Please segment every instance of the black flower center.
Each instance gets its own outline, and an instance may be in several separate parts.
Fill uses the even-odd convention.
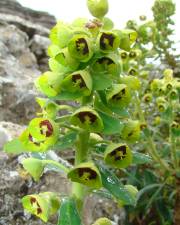
[[[41,130],[41,134],[47,136],[45,137],[50,137],[53,133],[53,127],[49,120],[45,120],[41,121],[41,122],[39,126],[40,126]]]
[[[76,41],[76,45],[77,51],[82,51],[82,54],[85,55],[89,53],[89,50],[87,42],[84,38],[80,38]]]
[[[72,81],[77,84],[79,84],[80,89],[81,88],[86,87],[85,81],[83,79],[80,74],[77,74],[72,76]]]
[[[79,118],[82,123],[84,123],[84,122],[89,120],[92,124],[93,123],[95,122],[97,118],[96,115],[92,114],[94,113],[88,112],[79,112],[78,115]]]
[[[126,147],[127,149],[126,145],[123,145],[113,150],[110,154],[110,156],[114,157],[114,159],[115,161],[124,159],[126,156],[127,151]]]
[[[97,63],[102,64],[104,64],[109,65],[114,64],[113,60],[107,57],[103,57],[99,59],[98,58]]]
[[[90,168],[86,167],[84,168],[80,168],[78,169],[78,173],[79,177],[83,177],[86,173],[86,179],[91,180],[96,179],[97,175],[97,173],[93,170]]]
[[[101,37],[100,38],[100,43],[101,49],[105,50],[108,44],[112,47],[113,47],[114,40],[115,38],[113,34],[102,33]]]

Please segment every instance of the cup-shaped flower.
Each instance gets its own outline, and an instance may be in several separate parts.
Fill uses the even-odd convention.
[[[171,125],[171,129],[173,134],[178,137],[180,136],[180,125],[179,121],[176,121],[174,120]]]
[[[131,143],[133,143],[139,140],[140,136],[141,129],[140,125],[141,125],[139,121],[135,120],[133,120],[129,119],[129,120],[125,122],[124,127],[121,134],[121,138]]]
[[[146,103],[148,103],[152,101],[152,94],[150,93],[146,93],[143,97],[143,101]]]
[[[49,147],[54,145],[56,142],[58,138],[58,126],[53,120],[45,118],[34,118],[30,123],[27,129],[23,132],[19,138],[22,143],[27,150],[30,151],[46,151]]]
[[[109,104],[113,106],[127,107],[129,104],[131,100],[131,96],[128,86],[124,84],[116,84],[112,86],[111,90],[107,92],[106,98],[108,103]]]
[[[69,179],[71,179],[71,181],[83,184],[92,188],[97,189],[101,188],[102,185],[100,173],[98,169],[94,164],[93,162],[84,162],[86,163],[82,163],[77,166],[69,171],[68,176]]]
[[[43,160],[38,159],[34,158],[27,158],[23,160],[22,163],[23,166],[26,171],[33,177],[35,181],[38,181],[42,175],[45,167],[45,163],[44,165]]]
[[[108,8],[108,0],[87,0],[87,3],[88,9],[93,16],[98,18],[102,18],[103,17],[107,14],[109,6]]]
[[[166,82],[171,82],[173,78],[173,70],[171,69],[166,69],[163,71],[163,75]]]
[[[131,90],[139,90],[141,86],[140,80],[136,77],[131,75],[127,75],[129,76],[122,76],[120,77],[120,81],[122,84],[126,84],[129,88]]]
[[[142,51],[138,49],[132,49],[129,53],[129,58],[132,59],[137,59],[141,57],[142,55]]]
[[[118,144],[112,143],[107,148],[104,155],[104,159],[106,163],[107,164],[115,168],[125,168],[129,166],[132,162],[132,155],[131,151],[127,145],[123,143],[116,143]]]
[[[58,62],[59,63],[66,67],[70,67],[72,70],[76,70],[77,69],[79,65],[79,61],[72,57],[69,52],[68,49],[69,48],[65,48],[61,50],[55,57],[55,58]]]
[[[104,53],[108,53],[116,50],[119,46],[120,42],[120,38],[116,32],[110,31],[103,31],[98,35],[97,42],[97,46],[99,47],[100,51]]]
[[[74,34],[70,41],[69,41],[68,45],[68,49],[70,56],[81,62],[86,62],[92,57],[93,53],[92,47],[92,43],[91,39],[87,35],[83,33],[78,33],[80,34]]]
[[[96,222],[91,225],[112,225],[111,221],[107,218],[103,217],[104,218],[99,218],[99,219],[95,221]]]
[[[122,50],[120,53],[121,60],[126,61],[127,61],[128,57],[128,52]]]
[[[128,72],[129,75],[136,76],[138,75],[138,73],[137,69],[132,67],[132,68],[129,69]]]
[[[49,97],[53,97],[55,96],[60,92],[61,88],[61,81],[63,78],[64,77],[60,74],[48,71],[49,72],[46,72],[42,75],[36,79],[35,84],[37,89],[44,94]]]
[[[92,81],[90,73],[84,70],[80,70],[82,71],[77,71],[71,74],[64,78],[61,85],[62,89],[63,91],[63,89],[70,92],[76,92],[82,93],[82,96],[89,96],[91,94],[92,88]]]
[[[177,100],[179,98],[179,94],[177,90],[176,89],[172,89],[169,94],[170,99],[175,100]]]
[[[159,112],[163,112],[167,109],[168,105],[168,104],[165,98],[163,97],[158,97],[156,100],[156,102]]]
[[[83,129],[87,130],[91,132],[101,132],[103,129],[103,123],[101,118],[97,112],[91,108],[89,107],[81,107],[81,108],[75,111],[71,117],[70,121],[73,125],[78,126]]]
[[[137,38],[137,32],[133,30],[129,29],[125,29],[127,30],[122,30],[120,33],[120,43],[119,47],[124,50],[126,51],[130,51],[131,47],[132,44],[135,43],[135,42]]]
[[[120,73],[121,69],[119,61],[116,57],[116,56],[112,54],[107,54],[109,55],[102,56],[100,57],[95,59],[93,63],[91,68],[93,72],[100,76],[101,73],[106,73],[114,76],[118,76]]]
[[[44,221],[45,222],[47,222],[50,216],[56,213],[60,206],[60,201],[56,194],[51,192],[45,192],[43,193],[31,195],[28,195],[22,198],[22,203],[24,208],[30,213],[38,217]]]

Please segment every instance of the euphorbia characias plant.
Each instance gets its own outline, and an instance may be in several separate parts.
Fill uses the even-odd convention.
[[[72,192],[70,196],[65,196],[60,193],[45,192],[26,196],[22,199],[23,206],[29,212],[37,216],[46,222],[52,214],[59,213],[58,225],[78,225],[83,224],[82,218],[84,198],[88,195],[95,192],[99,189],[103,192],[109,193],[113,200],[122,206],[127,205],[135,206],[136,202],[137,189],[130,184],[123,184],[115,174],[114,170],[124,169],[137,161],[143,163],[148,161],[150,157],[133,151],[133,143],[139,140],[141,129],[140,122],[131,118],[128,110],[140,86],[140,80],[135,76],[138,70],[126,62],[127,57],[133,59],[141,54],[138,50],[131,50],[137,38],[136,32],[130,29],[124,30],[114,29],[113,22],[105,16],[108,11],[108,0],[87,0],[87,6],[93,17],[90,21],[84,18],[77,19],[70,24],[59,22],[52,28],[50,35],[51,44],[48,49],[49,58],[49,70],[36,79],[35,84],[38,90],[48,98],[36,98],[42,110],[38,117],[33,119],[20,137],[6,144],[4,149],[10,153],[43,153],[45,156],[48,150],[65,150],[71,147],[75,153],[74,165],[70,168],[65,164],[46,158],[36,158],[32,155],[21,162],[24,168],[37,182],[41,177],[46,166],[51,165],[67,174],[67,178],[72,181]],[[92,224],[97,225],[111,225],[111,221],[106,218],[100,218]],[[60,100],[67,101],[65,105],[60,104]],[[74,106],[70,105],[68,101],[75,101]],[[60,116],[63,109],[67,114]],[[170,95],[175,98],[175,92]]]

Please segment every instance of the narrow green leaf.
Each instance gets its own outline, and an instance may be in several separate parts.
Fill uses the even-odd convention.
[[[151,157],[148,155],[137,152],[133,152],[133,159],[132,163],[135,164],[140,164],[151,163],[152,161]]]
[[[11,141],[7,142],[4,146],[4,151],[11,154],[19,154],[26,151],[26,150],[23,145],[20,141],[19,139],[14,139]]]
[[[72,198],[67,198],[69,197],[62,199],[61,206],[59,212],[59,216],[57,225],[82,225],[79,214],[78,213],[75,202]]]
[[[70,93],[72,92],[66,91],[62,91],[60,94],[54,97],[51,98],[54,100],[74,100],[78,98],[82,97],[82,93],[80,92]]]
[[[136,204],[136,200],[128,191],[115,174],[106,168],[105,166],[98,164],[98,167],[101,175],[102,183],[105,189],[106,189],[119,201],[123,202],[124,205],[134,205]]]

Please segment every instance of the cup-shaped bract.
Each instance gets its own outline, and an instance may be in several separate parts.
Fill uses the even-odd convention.
[[[45,222],[47,222],[50,216],[56,213],[60,206],[60,201],[56,194],[51,192],[44,192],[44,193],[29,195],[26,196],[22,198],[22,203],[24,208],[30,213],[38,217],[44,221]]]
[[[171,82],[173,78],[173,70],[171,69],[166,69],[163,71],[163,75],[166,82]]]
[[[112,225],[111,221],[107,218],[103,217],[101,218],[99,218],[99,219],[95,221],[96,222],[91,225]]]
[[[102,186],[101,178],[100,173],[98,169],[94,164],[93,162],[84,162],[86,163],[82,163],[77,166],[69,171],[68,176],[69,179],[71,179],[71,181],[83,184],[92,188],[97,189],[101,188]]]
[[[168,105],[168,103],[164,97],[158,97],[156,100],[156,102],[159,112],[163,112],[167,109]]]
[[[180,95],[176,89],[172,89],[169,94],[169,98],[172,100],[177,100],[178,99]]]
[[[131,50],[130,50],[129,54],[129,58],[132,59],[139,59],[142,55],[142,51],[138,49],[133,49]]]
[[[57,113],[59,110],[59,106],[54,102],[48,99],[42,98],[36,98],[36,102],[39,104],[42,109],[42,111],[43,117],[44,117],[48,118],[53,119],[55,118]]]
[[[79,61],[72,57],[69,52],[68,49],[69,48],[65,48],[63,49],[57,54],[56,54],[55,58],[58,62],[59,63],[66,67],[68,67],[72,69],[72,70],[76,70],[77,69],[79,65]]]
[[[132,67],[130,69],[129,67],[128,73],[129,75],[136,76],[138,75],[138,72],[136,68]]]
[[[101,73],[106,74],[112,75],[113,76],[117,76],[119,75],[121,71],[121,67],[119,61],[116,56],[112,54],[107,54],[109,55],[106,55],[96,58],[93,63],[91,68],[94,74],[101,76],[100,75]]]
[[[150,93],[146,93],[143,97],[143,101],[146,103],[148,103],[152,101],[152,94]]]
[[[58,131],[59,128],[57,124],[52,120],[45,118],[34,118],[30,123],[27,129],[20,135],[19,139],[23,145],[26,150],[27,148],[27,151],[38,152],[43,152],[47,150],[48,150],[49,147],[54,145],[57,141],[59,132]]]
[[[124,123],[124,127],[121,134],[121,138],[131,143],[133,143],[139,140],[140,136],[141,129],[140,125],[141,125],[139,121],[137,120],[132,120],[130,119]]]
[[[72,29],[69,25],[64,23],[61,21],[60,21],[51,29],[50,36],[49,36],[52,43],[52,44],[56,45],[60,48],[64,48],[68,46],[67,45],[69,41],[72,36]]]
[[[88,9],[93,16],[98,18],[102,18],[103,17],[107,14],[109,6],[108,5],[108,0],[87,0],[87,3]]]
[[[89,72],[84,70],[80,70],[82,71],[77,71],[71,74],[64,78],[61,85],[62,89],[63,91],[63,89],[70,92],[76,92],[82,93],[82,96],[89,96],[91,94],[92,88],[92,80],[91,76]]]
[[[174,120],[171,125],[171,128],[172,132],[174,135],[175,136],[179,137],[180,135],[180,125],[179,121],[176,121]]]
[[[129,166],[132,162],[132,155],[131,151],[127,145],[123,143],[111,143],[107,148],[104,155],[104,159],[106,163],[107,164],[115,168],[125,168]]]
[[[114,26],[114,25],[113,21],[109,18],[108,17],[104,17],[103,20],[103,24],[102,29],[107,30],[112,30]]]
[[[126,107],[128,106],[131,100],[131,96],[128,86],[124,84],[116,84],[112,86],[111,90],[107,92],[106,98],[109,105],[115,106]]]
[[[120,53],[121,60],[124,62],[128,61],[128,57],[129,55],[127,51],[121,50]]]
[[[103,123],[101,118],[97,112],[91,108],[89,107],[81,107],[81,108],[75,111],[72,115],[70,121],[73,125],[78,126],[83,129],[87,130],[91,132],[101,132],[103,129]]]
[[[38,159],[34,158],[27,158],[23,160],[22,163],[23,166],[26,171],[33,177],[35,181],[38,181],[42,175],[44,170],[45,164],[44,165],[43,160]]]
[[[122,84],[126,84],[129,88],[131,90],[139,90],[141,86],[140,80],[136,77],[131,75],[127,75],[129,76],[122,76],[120,77],[120,81]]]
[[[119,46],[120,42],[120,38],[116,32],[110,31],[104,31],[100,32],[97,38],[97,46],[99,47],[100,51],[104,53],[108,53],[116,50]]]
[[[68,44],[68,49],[70,56],[81,62],[86,62],[91,59],[92,55],[93,57],[93,52],[92,41],[89,36],[82,32],[83,33],[75,33],[71,39]]]
[[[36,79],[35,84],[38,90],[44,94],[49,97],[54,97],[60,93],[61,87],[61,82],[63,78],[62,74],[60,74],[53,72],[47,71],[49,72],[46,72],[42,75]]]
[[[135,30],[127,29],[125,30],[119,31],[120,39],[120,43],[119,47],[124,50],[126,51],[130,51],[131,47],[132,44],[135,43],[135,42],[137,38],[137,32]]]

